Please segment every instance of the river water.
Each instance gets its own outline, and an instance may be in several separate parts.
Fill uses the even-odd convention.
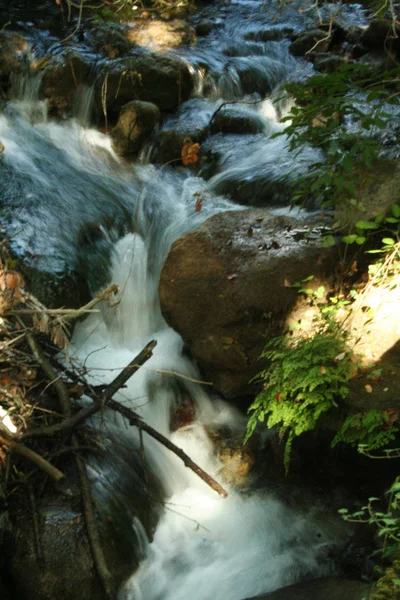
[[[288,41],[256,42],[253,35],[261,26],[304,28],[305,20],[295,10],[272,21],[262,5],[254,0],[244,0],[216,9],[206,8],[203,15],[219,23],[215,31],[182,55],[191,65],[196,81],[195,97],[180,108],[179,123],[208,120],[222,101],[243,98],[251,103],[242,107],[263,123],[263,132],[250,136],[215,136],[206,143],[220,156],[217,174],[207,180],[190,172],[155,166],[146,161],[152,150],[148,147],[136,164],[126,164],[114,154],[109,137],[90,127],[90,88],[82,90],[76,119],[58,124],[47,120],[46,104],[37,100],[37,81],[21,82],[0,120],[0,139],[5,147],[0,166],[5,186],[1,187],[13,220],[3,216],[3,224],[12,238],[15,250],[34,258],[39,268],[60,273],[64,264],[85,274],[93,292],[107,281],[117,282],[120,292],[117,305],[106,308],[77,325],[69,352],[70,359],[85,364],[91,382],[109,382],[153,338],[158,344],[150,360],[116,397],[139,413],[146,422],[168,437],[217,480],[221,477],[222,466],[207,431],[222,427],[239,437],[245,430],[245,417],[220,399],[208,395],[209,386],[198,383],[202,376],[184,353],[182,338],[163,321],[157,297],[158,277],[170,245],[178,237],[217,212],[242,208],[223,195],[224,182],[234,179],[243,183],[261,176],[278,181],[292,169],[305,169],[313,153],[295,158],[288,153],[284,137],[270,140],[270,134],[282,130],[278,120],[286,106],[275,107],[272,100],[277,86],[289,77],[302,78],[310,72],[310,65],[289,55]],[[336,566],[328,557],[331,549],[345,544],[348,534],[333,517],[320,518],[319,508],[293,509],[268,490],[253,489],[250,481],[244,490],[225,483],[229,497],[221,498],[183,465],[177,457],[145,435],[146,468],[161,482],[165,493],[165,508],[150,544],[147,540],[142,525],[136,521],[131,524],[143,546],[144,560],[120,593],[127,600],[239,600],[307,578],[335,574]],[[172,433],[169,416],[179,403],[174,384],[178,380],[195,404],[195,420]],[[83,229],[98,222],[94,244],[82,242]],[[136,430],[120,427],[135,448],[139,443]],[[276,197],[271,210],[287,212],[283,200]],[[208,197],[200,212],[195,208],[198,194]]]

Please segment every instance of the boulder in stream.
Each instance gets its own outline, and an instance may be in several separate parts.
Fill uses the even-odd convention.
[[[290,46],[290,52],[296,56],[303,56],[312,50],[315,52],[326,52],[330,45],[331,40],[327,32],[320,29],[314,29],[302,33]]]
[[[149,135],[160,117],[160,112],[157,106],[149,102],[137,101],[131,101],[122,107],[117,125],[112,130],[111,135],[113,147],[117,154],[124,155],[137,152],[140,148],[147,135]]]
[[[50,109],[62,115],[70,114],[78,87],[83,83],[87,83],[90,66],[79,54],[70,52],[63,54],[53,59],[46,67],[42,82],[41,93],[48,101]]]
[[[128,102],[135,100],[140,100],[154,103],[163,111],[168,111],[177,108],[179,104],[187,99],[192,91],[193,83],[187,64],[178,58],[157,54],[141,48],[136,48],[127,58],[114,60],[104,68],[102,74],[98,77],[96,85],[96,100],[100,110],[105,103],[108,110],[115,114]]]
[[[212,381],[216,389],[226,397],[235,397],[254,392],[254,386],[249,384],[250,379],[263,368],[258,359],[267,339],[279,335],[293,311],[303,303],[296,290],[289,286],[314,273],[316,280],[330,270],[330,259],[334,256],[335,249],[322,249],[316,239],[309,235],[310,227],[320,232],[317,222],[303,222],[290,217],[276,216],[265,210],[249,211],[230,211],[213,216],[192,232],[177,239],[172,246],[161,273],[159,291],[162,312],[168,323],[180,333],[189,346],[192,355],[198,362],[208,381]]]
[[[25,37],[17,33],[2,30],[0,33],[0,89],[8,89],[10,75],[21,71],[26,62],[27,54],[29,50],[29,44]]]

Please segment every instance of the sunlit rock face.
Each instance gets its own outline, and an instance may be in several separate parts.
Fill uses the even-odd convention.
[[[180,47],[185,43],[190,43],[194,38],[194,32],[189,26],[187,22],[177,19],[170,21],[165,21],[157,19],[149,21],[145,19],[141,21],[133,21],[125,35],[133,43],[155,50]]]
[[[230,397],[250,392],[249,380],[263,367],[258,359],[267,339],[281,333],[288,317],[301,301],[296,290],[289,286],[314,272],[316,280],[330,271],[330,258],[334,255],[335,249],[324,250],[306,232],[310,224],[292,218],[275,216],[264,210],[233,211],[212,217],[192,232],[180,238],[173,244],[162,271],[159,288],[162,311],[166,319],[182,336],[189,345],[191,353],[220,392]]]

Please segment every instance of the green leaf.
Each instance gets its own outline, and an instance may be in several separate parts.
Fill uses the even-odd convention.
[[[400,218],[400,206],[397,204],[393,204],[392,207],[392,213],[394,217],[399,218]]]
[[[396,224],[399,223],[399,219],[392,217],[387,217],[385,220],[386,223]]]
[[[359,245],[361,245],[365,243],[366,239],[366,237],[362,236],[358,236],[356,239],[356,243]]]
[[[351,235],[344,236],[342,239],[343,242],[347,244],[351,244],[355,242],[356,242],[358,236],[356,235],[358,234],[349,234]]]
[[[382,241],[382,243],[388,246],[392,246],[395,245],[395,240],[391,238],[383,238]]]
[[[365,221],[361,220],[356,223],[356,228],[358,229],[365,230],[376,229],[378,228],[378,224],[376,222],[370,221]]]

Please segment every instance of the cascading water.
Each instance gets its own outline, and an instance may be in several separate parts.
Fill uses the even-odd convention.
[[[221,153],[220,170],[210,181],[166,168],[159,170],[148,164],[124,165],[114,153],[108,137],[86,127],[92,99],[90,88],[84,90],[77,110],[78,120],[60,125],[46,121],[46,106],[32,100],[32,86],[26,84],[18,91],[24,100],[11,104],[0,118],[0,139],[6,148],[0,162],[7,207],[14,212],[12,223],[5,226],[17,251],[33,256],[42,269],[56,271],[66,264],[71,270],[83,270],[93,291],[108,280],[118,284],[120,291],[118,304],[88,318],[76,328],[69,354],[71,360],[84,362],[91,382],[108,382],[154,337],[158,343],[152,359],[136,374],[117,398],[140,414],[144,420],[174,442],[211,475],[219,479],[222,467],[207,432],[210,427],[223,427],[242,435],[246,419],[218,398],[210,399],[194,365],[183,354],[182,338],[164,323],[157,299],[158,276],[171,242],[216,212],[241,208],[221,196],[224,181],[235,173],[244,180],[260,169],[277,178],[293,168],[293,158],[288,154],[284,137],[270,141],[269,134],[279,129],[271,102],[267,100],[245,110],[256,111],[264,131],[251,138],[216,137],[210,144]],[[221,499],[159,443],[145,436],[146,466],[161,482],[166,495],[164,510],[151,543],[146,545],[141,524],[132,523],[143,543],[144,560],[120,593],[127,600],[236,600],[276,589],[300,579],[334,573],[334,566],[327,558],[328,549],[341,541],[329,532],[329,527],[319,527],[309,513],[297,512],[269,493],[247,489],[241,492],[228,485],[229,497]],[[208,94],[199,111],[198,99],[181,108],[180,125],[186,118],[209,119],[223,98],[229,99],[243,95],[244,72],[252,68],[252,82],[267,81],[270,90],[298,64],[290,57],[285,41],[267,45],[251,40],[252,23],[242,23],[240,44],[232,48],[232,36],[237,34],[237,20],[230,19],[221,32],[186,56],[197,74],[197,93]],[[172,432],[169,422],[177,401],[172,383],[178,379],[196,408],[193,422]],[[87,249],[83,241],[95,222],[96,252]],[[140,445],[135,428],[126,434],[134,447]],[[111,254],[111,270],[97,257]],[[195,206],[199,193],[205,198],[200,211]],[[254,90],[263,95],[267,90],[261,84]],[[257,70],[252,67],[257,54]]]

